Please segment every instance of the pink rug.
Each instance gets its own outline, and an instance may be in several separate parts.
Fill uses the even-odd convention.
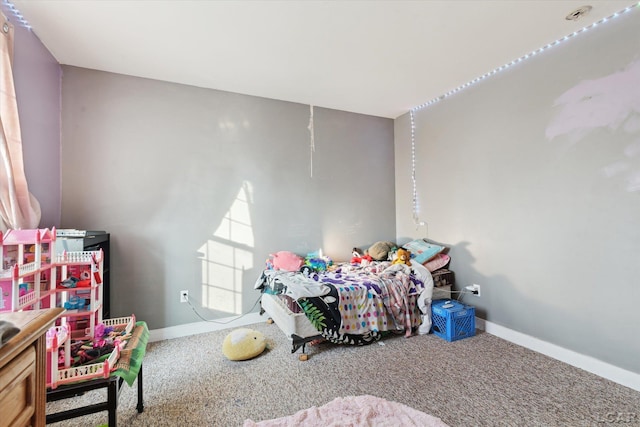
[[[362,396],[338,398],[322,406],[306,409],[289,416],[275,419],[256,422],[249,419],[244,422],[243,427],[292,427],[296,426],[315,427],[354,427],[361,426],[394,427],[405,426],[428,427],[449,427],[443,422],[437,418],[399,403],[385,400],[374,396],[366,395]]]

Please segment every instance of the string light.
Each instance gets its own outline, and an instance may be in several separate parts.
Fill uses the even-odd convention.
[[[640,7],[640,1],[622,10],[582,28],[564,37],[526,54],[508,63],[498,67],[437,97],[417,106],[413,107],[410,111],[411,133],[411,157],[412,171],[411,175],[412,185],[412,211],[413,220],[416,226],[425,225],[425,222],[421,221],[419,217],[419,212],[416,177],[415,173],[416,169],[415,138],[416,131],[415,118],[415,113],[463,90],[493,75],[557,45],[601,24],[605,23],[630,11],[636,7]],[[32,28],[31,26],[16,7],[8,0],[2,1],[15,17],[20,25],[28,29]],[[313,106],[310,106],[310,121],[309,128],[311,140],[310,149],[310,174],[312,177],[312,158],[315,148],[313,139]]]
[[[415,172],[415,144],[412,144],[411,149],[411,172],[412,190],[412,210],[414,222],[416,222],[417,218],[416,212],[418,212],[417,205],[416,179]],[[414,111],[412,110],[410,111],[411,131],[411,141],[415,140],[415,128]]]
[[[25,28],[29,29],[33,28],[31,26],[16,7],[11,2],[7,0],[3,0],[3,2],[6,6],[11,12],[14,16],[20,25],[21,26]]]
[[[419,210],[417,190],[416,171],[416,145],[415,140],[416,132],[415,115],[417,111],[424,109],[457,93],[475,84],[531,57],[571,39],[579,34],[584,32],[620,16],[640,6],[640,1],[626,8],[607,17],[605,17],[568,35],[560,39],[554,41],[542,47],[528,53],[508,63],[498,67],[437,97],[417,106],[413,107],[410,111],[411,141],[411,163],[412,171],[411,175],[412,185],[412,211],[413,220],[416,226],[425,225],[425,222],[419,220]]]
[[[314,106],[310,104],[310,117],[309,122],[308,129],[310,133],[310,165],[309,163],[310,178],[313,178],[313,154],[315,151],[314,127]]]

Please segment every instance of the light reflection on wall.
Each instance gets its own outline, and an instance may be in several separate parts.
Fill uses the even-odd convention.
[[[558,109],[545,131],[547,139],[551,141],[561,137],[571,145],[581,143],[594,131],[623,132],[633,137],[624,148],[621,156],[610,163],[601,167],[602,174],[608,178],[618,178],[624,181],[627,192],[640,192],[640,111],[640,60],[634,60],[622,70],[600,77],[581,81],[561,94],[554,102],[554,106]],[[602,142],[609,142],[605,137]]]
[[[244,182],[211,239],[206,242],[200,249],[202,265],[202,303],[205,308],[236,314],[242,314],[242,287],[244,271],[253,267],[254,236],[250,213],[252,202],[253,189],[250,183]]]

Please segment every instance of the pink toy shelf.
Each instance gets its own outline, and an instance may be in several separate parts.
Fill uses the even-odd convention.
[[[54,389],[60,385],[97,378],[108,378],[113,370],[122,350],[126,344],[127,340],[119,341],[107,358],[98,362],[76,366],[71,366],[71,339],[65,326],[51,327],[47,333],[47,371],[46,384],[48,388]],[[136,320],[135,315],[130,316],[103,320],[104,327],[112,327],[120,331],[124,335],[129,335],[135,326]],[[87,336],[91,331],[86,331]]]
[[[0,312],[25,310],[56,307],[62,307],[66,309],[60,324],[70,326],[69,333],[74,338],[84,337],[87,327],[93,334],[93,329],[101,320],[103,296],[102,280],[103,264],[103,251],[81,251],[54,253],[56,234],[54,229],[12,230],[0,234],[0,257],[4,267],[0,272]]]
[[[103,251],[86,251],[64,252],[55,256],[54,263],[57,268],[50,273],[54,276],[56,300],[49,303],[56,306],[61,306],[66,309],[64,316],[69,324],[71,331],[71,338],[80,339],[85,336],[92,336],[96,324],[102,322],[102,313],[103,291],[102,282],[103,260]]]
[[[51,263],[56,235],[54,227],[52,230],[46,229],[8,230],[4,233],[0,233],[0,260],[2,260],[2,270],[0,270],[0,311],[19,311],[27,307],[40,308],[40,300],[50,294],[46,294],[47,280],[52,280],[51,270],[56,268]]]
[[[47,386],[54,388],[61,384],[102,376],[107,377],[119,356],[120,347],[116,346],[104,362],[71,367],[70,346],[73,340],[88,341],[93,340],[98,323],[107,326],[125,326],[129,331],[135,324],[134,316],[102,321],[103,290],[102,281],[104,259],[102,250],[55,253],[56,229],[46,229],[10,230],[0,234],[0,313],[56,307],[62,307],[66,309],[47,333]]]

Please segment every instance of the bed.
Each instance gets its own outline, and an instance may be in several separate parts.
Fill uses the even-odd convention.
[[[332,265],[325,270],[286,271],[266,268],[256,282],[255,288],[261,292],[261,313],[265,312],[292,341],[292,354],[302,347],[303,354],[305,344],[313,340],[321,339],[337,344],[366,345],[377,341],[386,333],[403,334],[408,337],[415,333],[427,334],[431,327],[431,303],[434,283],[430,272],[423,265],[413,262],[409,265],[392,263],[388,261],[373,261],[365,265],[344,262]]]

